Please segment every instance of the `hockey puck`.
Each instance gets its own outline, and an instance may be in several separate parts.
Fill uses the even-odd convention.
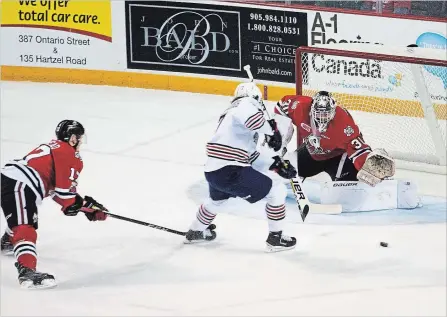
[[[380,242],[380,246],[384,247],[388,247],[388,243],[386,242]]]

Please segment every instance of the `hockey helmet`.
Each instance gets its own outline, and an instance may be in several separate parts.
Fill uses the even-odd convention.
[[[75,135],[77,139],[77,143],[76,143],[75,147],[77,146],[81,138],[85,133],[85,130],[82,124],[77,121],[73,120],[62,120],[57,126],[55,132],[57,139],[62,141],[67,142],[69,141],[72,135]]]
[[[250,83],[242,83],[237,86],[234,93],[234,99],[236,99],[246,97],[250,97],[254,99],[260,103],[261,106],[263,103],[262,93],[258,87],[252,82],[248,82]]]
[[[320,91],[314,95],[311,107],[311,116],[314,121],[317,125],[320,132],[326,131],[328,123],[335,117],[336,107],[336,102],[330,93],[326,91]]]

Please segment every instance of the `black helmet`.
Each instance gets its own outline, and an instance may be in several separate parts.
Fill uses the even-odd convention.
[[[62,120],[57,126],[55,132],[57,139],[66,142],[68,142],[70,138],[72,135],[76,135],[78,139],[79,140],[82,135],[84,135],[85,131],[83,125],[77,121],[71,120]]]

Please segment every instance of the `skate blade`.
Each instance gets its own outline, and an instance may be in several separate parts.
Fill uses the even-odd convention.
[[[56,281],[52,279],[45,279],[47,280],[43,280],[41,284],[33,284],[33,282],[31,281],[25,281],[20,284],[20,287],[23,289],[31,290],[38,289],[48,289],[56,287],[57,285]]]
[[[184,240],[184,242],[182,243],[187,244],[202,244],[211,242],[214,240],[190,240],[192,241],[188,240]]]
[[[265,251],[267,253],[272,253],[284,251],[290,250],[295,248],[296,246],[296,245],[288,247],[280,246],[273,246],[267,243]]]

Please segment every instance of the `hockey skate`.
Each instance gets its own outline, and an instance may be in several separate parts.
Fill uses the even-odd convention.
[[[0,243],[1,253],[4,255],[12,255],[13,253],[13,246],[10,240],[10,236],[5,232],[0,241]]]
[[[21,287],[25,289],[37,289],[52,288],[57,286],[54,276],[50,274],[38,272],[34,270],[27,267],[23,266],[17,262],[15,264],[19,274],[18,278]]]
[[[277,232],[270,232],[268,237],[266,241],[267,249],[266,247],[266,252],[278,252],[288,250],[294,248],[296,244],[296,238],[294,237],[290,237],[282,234],[282,230]]]
[[[185,234],[186,240],[183,242],[186,244],[198,243],[203,242],[211,241],[215,239],[217,235],[214,229],[216,229],[216,225],[212,224],[211,224],[203,231],[196,231],[190,230]]]

